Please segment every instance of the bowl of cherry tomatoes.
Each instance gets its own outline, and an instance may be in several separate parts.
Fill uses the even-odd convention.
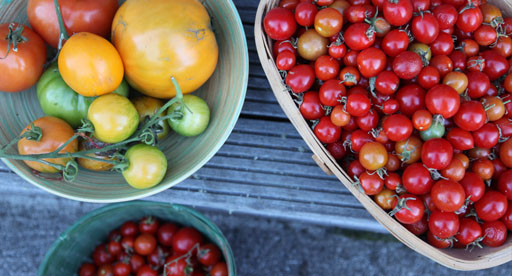
[[[51,246],[40,265],[38,275],[76,275],[83,276],[106,275],[194,275],[198,276],[205,275],[219,276],[236,275],[235,260],[229,244],[219,228],[202,214],[188,207],[166,203],[143,201],[111,204],[88,213],[63,232]]]
[[[193,0],[161,1],[122,0],[84,1],[25,0],[21,1],[0,1],[0,33],[4,38],[0,42],[0,157],[10,169],[29,182],[51,193],[75,200],[106,203],[133,200],[163,191],[183,181],[204,165],[219,150],[233,129],[243,106],[248,80],[248,53],[244,29],[237,11],[232,1],[205,1]]]
[[[255,37],[259,57],[278,102],[315,155],[314,159],[326,172],[336,175],[343,184],[390,233],[409,247],[443,265],[457,270],[476,270],[496,266],[512,260],[512,76],[510,69],[512,62],[512,1],[421,0],[323,0],[313,1],[283,0],[262,0],[259,5],[255,25]]]

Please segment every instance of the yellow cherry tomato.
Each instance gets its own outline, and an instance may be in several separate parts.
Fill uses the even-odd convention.
[[[146,95],[158,98],[173,98],[177,93],[171,81],[171,76],[176,78],[185,94],[195,91],[208,80],[215,70],[218,59],[218,47],[215,35],[212,30],[209,14],[199,0],[154,0],[150,1],[142,0],[131,0],[125,2],[116,13],[112,26],[112,40],[119,52],[125,66],[127,80],[132,87]]]
[[[124,73],[124,67],[120,55],[112,44],[102,37],[91,33],[83,32],[73,35],[63,46],[58,58],[58,66],[62,77],[68,86],[81,95],[90,97],[104,95],[112,92],[119,87],[123,79]]]
[[[128,183],[128,184],[137,189],[144,189],[152,187],[160,183],[166,174],[167,166],[167,160],[162,151],[155,147],[144,144],[138,144],[133,146],[126,152],[125,156],[129,163],[129,167],[122,172],[123,177]]]
[[[90,106],[88,112],[88,118],[94,126],[94,136],[99,140],[106,143],[117,143],[125,140],[131,136],[137,129],[139,122],[139,116],[135,107],[127,98],[116,94],[109,94],[107,95],[101,96],[94,100]]]
[[[139,117],[140,123],[142,124],[148,119],[157,113],[164,104],[162,100],[146,96],[141,96],[133,99],[132,102],[137,110]],[[166,137],[170,131],[170,127],[168,123],[164,120],[159,122],[157,131],[156,131],[158,139],[160,140]],[[159,117],[165,116],[165,112],[163,112]]]

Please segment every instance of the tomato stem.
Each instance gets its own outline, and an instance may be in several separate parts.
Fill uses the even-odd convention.
[[[12,46],[12,50],[15,52],[19,51],[18,50],[18,43],[27,42],[28,40],[27,38],[22,35],[23,29],[24,31],[24,26],[22,25],[18,25],[14,30],[15,23],[10,23],[8,27],[9,31],[8,35],[5,40],[8,40],[8,45],[6,53],[4,57],[0,58],[1,59],[6,59],[9,54],[11,50],[11,44]]]
[[[63,40],[65,40],[69,39],[69,36],[66,30],[60,6],[58,0],[54,0],[54,3],[56,11],[57,17],[59,24],[60,33],[59,40],[59,44],[58,48],[59,50],[61,49]]]

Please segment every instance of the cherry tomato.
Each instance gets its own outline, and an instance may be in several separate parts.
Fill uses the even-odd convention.
[[[381,192],[384,186],[384,182],[379,176],[377,173],[369,173],[365,170],[359,177],[360,184],[362,188],[367,195],[375,195]]]
[[[429,44],[435,41],[439,34],[439,24],[436,18],[433,14],[429,13],[421,13],[420,15],[416,16],[412,19],[411,25],[411,29],[412,33],[416,40],[422,43]]]
[[[106,244],[99,244],[95,249],[92,255],[93,260],[96,265],[99,266],[106,264],[112,263],[115,257],[111,255],[107,248]]]
[[[388,173],[388,177],[387,175],[384,182],[386,188],[391,190],[394,191],[401,185],[401,180],[400,175],[396,174],[398,173],[390,172],[392,173]]]
[[[186,258],[181,258],[180,255],[175,255],[168,257],[168,259],[164,262],[169,265],[166,265],[165,268],[164,275],[169,276],[184,276],[188,275],[192,273],[194,269],[192,265],[188,264]]]
[[[453,181],[457,182],[463,179],[464,175],[465,177],[466,169],[462,161],[457,158],[452,158],[450,165],[442,170],[441,171],[441,175],[446,178]]]
[[[453,117],[459,109],[460,105],[460,98],[458,93],[452,87],[445,84],[439,84],[429,89],[425,98],[425,103],[429,112],[433,114],[440,114],[446,119]]]
[[[289,51],[283,51],[277,55],[276,61],[276,65],[279,70],[287,70],[285,71],[292,69],[294,65],[295,67],[296,62],[296,58],[295,54]]]
[[[218,247],[211,243],[207,243],[209,244],[202,245],[199,249],[198,253],[197,254],[198,260],[202,265],[207,266],[207,267],[212,266],[219,262],[221,258],[221,253]]]
[[[329,55],[337,59],[341,59],[342,58],[346,55],[347,51],[345,44],[338,44],[334,43],[329,46],[328,51]]]
[[[384,69],[386,65],[386,55],[382,50],[372,47],[362,50],[357,57],[357,65],[360,72],[364,77],[369,78],[377,76]]]
[[[438,56],[434,56],[431,60],[431,66],[434,66],[439,72],[441,77],[444,78],[449,72],[453,71],[453,61],[446,55],[436,55]]]
[[[422,195],[428,193],[432,187],[433,181],[431,177],[430,172],[420,163],[414,163],[405,168],[402,177],[402,184],[406,190],[410,193],[418,195]]]
[[[172,245],[173,250],[179,254],[184,254],[191,250],[195,246],[201,244],[203,240],[203,236],[196,229],[189,227],[182,228],[174,235]]]
[[[433,119],[432,114],[428,111],[424,109],[420,109],[420,110],[415,111],[412,118],[412,122],[415,129],[422,131],[429,129],[429,128],[432,124]]]
[[[485,184],[480,176],[473,172],[466,172],[462,180],[458,181],[463,187],[466,195],[472,202],[476,202],[480,200],[483,196],[485,191]]]
[[[401,114],[393,114],[386,119],[383,124],[383,129],[385,133],[389,139],[396,142],[407,139],[411,135],[413,128],[411,121],[405,116]]]
[[[144,144],[136,144],[128,149],[125,156],[129,163],[129,167],[122,172],[123,177],[128,184],[134,188],[139,189],[144,189],[153,187],[159,184],[165,176],[167,169],[167,159],[162,151],[158,147]]]
[[[399,109],[399,102],[395,99],[391,99],[393,98],[386,100],[382,105],[382,112],[386,114],[391,114],[396,113]]]
[[[476,42],[481,46],[488,46],[493,43],[496,42],[497,38],[497,34],[496,30],[492,27],[488,25],[482,25],[474,32],[473,36]]]
[[[104,264],[100,266],[99,267],[97,272],[97,276],[114,276],[113,268],[111,264]]]
[[[430,44],[431,51],[433,55],[450,55],[452,52],[454,48],[454,43],[452,38],[451,35],[444,33],[439,33],[439,34],[435,40]]]
[[[406,32],[398,29],[394,29],[385,35],[381,43],[381,48],[388,56],[395,57],[401,53],[407,50],[409,43],[409,38]]]
[[[338,76],[339,70],[339,62],[334,58],[328,55],[323,55],[325,56],[320,56],[315,62],[315,73],[317,78],[323,81],[336,78]]]
[[[158,276],[158,272],[159,271],[152,269],[150,265],[144,265],[138,270],[136,276]]]
[[[79,271],[79,276],[95,276],[97,268],[94,264],[90,263],[83,263],[80,268]]]
[[[107,245],[108,250],[111,255],[116,256],[120,254],[122,250],[122,247],[120,241],[112,240]]]
[[[135,239],[134,248],[137,253],[143,256],[148,255],[154,251],[156,247],[156,240],[154,236],[150,234],[141,234]]]
[[[325,113],[325,111],[322,106],[320,100],[318,93],[313,91],[309,91],[309,92],[304,93],[303,99],[301,104],[300,105],[299,109],[304,118],[308,120],[316,120],[321,118]]]
[[[137,254],[133,254],[130,259],[130,256],[129,258],[129,262],[132,269],[132,271],[138,271],[141,267],[145,265],[145,261],[143,257]]]
[[[395,93],[398,89],[399,85],[399,81],[400,82],[398,77],[394,72],[390,71],[381,71],[377,76],[375,83],[375,87],[378,92],[384,95],[391,95]]]
[[[425,89],[429,89],[440,83],[440,74],[438,70],[435,67],[431,66],[427,66],[423,67],[418,76],[417,81],[419,85]]]
[[[512,54],[512,38],[511,38],[508,36],[502,36],[498,38],[497,43],[495,49],[499,54],[507,58],[509,58]]]
[[[345,111],[343,105],[336,105],[331,112],[330,117],[331,121],[335,126],[342,127],[347,126],[352,118],[350,114]]]
[[[429,218],[429,230],[437,237],[442,239],[446,239],[451,237],[455,235],[459,230],[460,226],[459,217],[455,213],[451,212],[433,211]]]
[[[457,126],[462,129],[468,131],[473,131],[477,130],[481,127],[486,123],[487,117],[485,111],[483,107],[479,102],[475,101],[468,101],[460,104],[460,107],[454,117],[454,121]]]
[[[488,50],[481,53],[482,56],[485,61],[484,73],[486,73],[491,81],[493,81],[508,73],[510,65],[506,58],[498,53],[497,51],[493,50]]]
[[[153,235],[158,231],[159,223],[157,219],[151,216],[150,216],[142,218],[139,222],[139,229],[140,233],[147,234],[153,234]]]
[[[512,201],[509,201],[508,206],[509,206],[506,213],[505,214],[502,218],[501,220],[507,228],[508,230],[512,231]]]
[[[395,204],[397,200],[395,196],[396,194],[393,190],[387,189],[386,188],[374,196],[375,201],[382,209],[387,210],[391,210]]]
[[[277,7],[272,9],[265,15],[264,20],[264,29],[266,34],[271,38],[275,40],[285,40],[291,37],[295,32],[297,28],[297,24],[295,20],[295,17],[292,11],[285,8]]]
[[[482,230],[484,238],[482,242],[485,246],[496,247],[503,245],[507,239],[507,228],[502,221],[487,221],[482,224]]]
[[[355,152],[359,152],[366,143],[375,141],[372,135],[368,134],[368,132],[359,129],[353,132],[352,131],[351,140],[351,149]]]
[[[419,236],[425,233],[428,229],[428,224],[427,217],[425,214],[422,219],[419,221],[413,224],[406,224],[404,225],[406,229],[407,229],[414,234],[418,236]]]
[[[467,5],[469,6],[461,7],[459,10],[459,15],[457,19],[456,26],[461,30],[465,32],[473,32],[482,24],[483,20],[483,16],[481,10],[476,6],[472,4]]]
[[[417,53],[409,51],[404,51],[396,56],[393,62],[393,70],[396,75],[402,79],[408,80],[418,76],[423,66],[422,61],[420,57]]]
[[[462,71],[466,70],[466,60],[467,60],[466,56],[463,52],[458,50],[457,51],[453,51],[452,49],[452,51],[449,55],[449,57],[453,62],[454,71]]]
[[[297,50],[296,49],[292,44],[292,43],[286,40],[284,41],[275,41],[273,45],[273,51],[274,57],[278,57],[276,56],[283,52],[288,51],[296,55],[297,54]]]
[[[485,95],[486,93],[489,89],[491,84],[490,81],[489,77],[484,73],[479,71],[471,71],[467,73],[468,81],[468,95],[472,98],[479,98]]]
[[[427,141],[423,144],[422,151],[422,162],[429,168],[440,170],[446,168],[450,163],[453,156],[453,148],[451,144],[447,140],[440,138],[434,138]]]
[[[404,164],[411,164],[417,162],[421,157],[421,149],[423,144],[421,140],[414,136],[408,138],[400,141],[395,144],[395,151],[398,156]]]
[[[504,165],[508,167],[508,168],[512,168],[512,139],[508,139],[507,141],[500,145],[500,149],[499,154],[500,158]]]
[[[346,154],[346,150],[343,144],[344,143],[340,141],[336,141],[338,142],[328,144],[326,148],[333,157],[334,158],[337,160],[341,160]]]
[[[383,7],[383,11],[384,17],[390,24],[394,26],[398,26],[405,25],[412,18],[413,12],[413,8],[412,4],[410,0],[399,0],[395,1],[385,1]]]
[[[113,264],[113,272],[114,276],[129,276],[131,272],[131,268],[129,264],[121,262],[120,262]]]
[[[497,191],[489,190],[483,196],[480,200],[475,203],[474,207],[477,214],[479,218],[485,221],[492,221],[500,219],[506,212],[508,207],[507,199],[505,195]]]
[[[460,243],[463,245],[468,245],[472,243],[482,236],[482,229],[480,225],[473,219],[464,218],[460,220],[460,225],[459,230],[457,234],[455,237],[458,241]]]
[[[457,21],[458,17],[458,13],[454,6],[452,5],[447,4],[443,4],[443,5],[438,6],[433,9],[433,13],[435,16],[438,22],[440,30],[441,29],[447,29],[453,27]]]
[[[357,84],[360,80],[360,74],[358,70],[354,67],[350,66],[347,66],[341,70],[339,77],[342,84],[346,86],[353,86]]]
[[[355,179],[355,177],[359,177],[365,170],[364,168],[358,160],[355,160],[351,162],[350,163],[346,171],[347,171],[347,173],[351,179]]]
[[[377,170],[383,167],[387,164],[388,160],[388,154],[385,148],[381,143],[377,142],[369,142],[364,145],[359,152],[359,160],[364,168],[372,171]]]
[[[397,220],[403,224],[412,224],[416,223],[421,220],[425,212],[425,206],[420,198],[414,195],[406,193],[400,196],[398,201],[394,204],[393,208],[400,208],[400,210],[394,215]]]
[[[353,116],[363,116],[367,114],[368,113],[370,109],[371,103],[368,97],[364,95],[360,94],[352,94],[347,97],[346,104],[346,109],[349,114]]]
[[[325,37],[330,37],[336,34],[341,31],[343,24],[343,17],[341,13],[337,10],[333,8],[327,8],[319,10],[315,16],[314,25],[317,32],[321,35]]]
[[[213,266],[213,267],[210,272],[210,276],[228,276],[228,271],[227,266],[225,262],[220,262]]]
[[[318,34],[314,29],[310,29],[300,35],[297,44],[297,48],[299,55],[303,58],[307,60],[314,61],[319,57],[328,53],[328,49],[327,47],[328,43],[328,39]]]
[[[447,74],[443,79],[443,84],[447,85],[453,88],[459,95],[463,93],[466,89],[468,86],[468,78],[465,73],[454,71],[453,71]]]
[[[323,143],[333,143],[337,141],[338,141],[341,136],[341,127],[334,125],[331,120],[329,116],[323,116],[315,127],[314,132],[317,138]]]
[[[370,25],[366,23],[356,23],[349,25],[344,34],[345,39],[345,43],[351,50],[359,51],[367,48],[374,44],[375,40],[375,31],[369,30]]]
[[[479,175],[483,180],[487,180],[491,179],[494,173],[494,168],[493,164],[490,160],[486,159],[478,159],[472,163],[472,171]]]
[[[512,200],[512,169],[510,169],[503,173],[502,173],[500,177],[499,176],[498,187],[497,185],[498,190],[506,196],[508,200]]]
[[[491,123],[487,123],[477,130],[473,131],[473,135],[475,146],[482,148],[491,148],[498,144],[499,138],[500,138],[500,134],[498,129],[495,124]]]
[[[462,185],[457,182],[450,180],[438,180],[432,187],[431,194],[433,202],[438,209],[442,211],[449,212],[454,212],[460,209],[464,204],[466,196]]]
[[[308,65],[300,64],[302,65],[297,65],[292,68],[288,73],[286,77],[286,83],[291,89],[295,93],[302,93],[310,89],[314,82],[315,78],[315,74],[314,70],[312,66]]]
[[[435,247],[443,249],[444,248],[449,248],[452,244],[451,240],[449,239],[441,239],[433,235],[431,231],[428,231],[427,234],[427,239],[429,243],[430,244]]]
[[[468,150],[472,148],[474,148],[474,142],[473,137],[469,131],[464,130],[460,128],[452,128],[448,133],[446,137],[446,138],[452,145],[455,149],[462,150]]]
[[[371,109],[370,110],[367,114],[362,116],[356,117],[356,122],[359,128],[366,131],[370,131],[374,129],[378,126],[379,121],[379,117],[378,113]]]
[[[301,2],[296,6],[295,11],[295,19],[298,24],[302,26],[312,26],[314,23],[316,14],[318,13],[318,9],[315,5],[310,2],[305,1],[307,2]]]

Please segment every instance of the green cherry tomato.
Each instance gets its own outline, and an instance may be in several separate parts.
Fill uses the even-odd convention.
[[[139,115],[140,124],[144,124],[144,122],[157,113],[164,104],[162,100],[146,96],[141,96],[133,99],[132,98],[132,102],[137,110]],[[170,130],[169,124],[164,121],[159,122],[158,126],[157,133],[158,140],[161,140],[167,136]],[[164,112],[159,116],[165,116]]]
[[[74,91],[64,82],[58,69],[57,63],[54,63],[44,72],[39,81],[36,88],[39,102],[44,113],[50,116],[57,117],[64,120],[74,128],[81,126],[81,120],[87,118],[87,114],[89,106],[95,99],[95,97],[86,97],[79,94]],[[113,93],[128,97],[129,91],[129,86],[125,80],[121,84]]]
[[[445,132],[445,127],[442,122],[434,122],[428,129],[424,131],[420,131],[420,135],[423,141],[426,141],[435,138],[440,138],[444,136]]]
[[[138,144],[133,146],[126,152],[125,157],[129,162],[129,167],[122,172],[123,177],[128,183],[128,184],[137,189],[144,189],[152,187],[160,183],[166,174],[167,168],[167,160],[162,151],[155,147],[144,144]]]
[[[202,99],[196,96],[188,94],[183,96],[183,101],[186,107],[182,106],[180,103],[176,103],[170,106],[167,112],[168,115],[175,114],[177,118],[170,118],[168,122],[171,128],[180,135],[187,136],[196,136],[202,133],[208,127],[210,116],[210,111],[206,102]]]
[[[94,126],[94,136],[99,140],[106,143],[117,143],[125,140],[131,136],[137,129],[139,122],[139,116],[136,109],[132,103],[126,98],[116,94],[108,94],[99,97],[93,101],[88,110],[88,118]]]

